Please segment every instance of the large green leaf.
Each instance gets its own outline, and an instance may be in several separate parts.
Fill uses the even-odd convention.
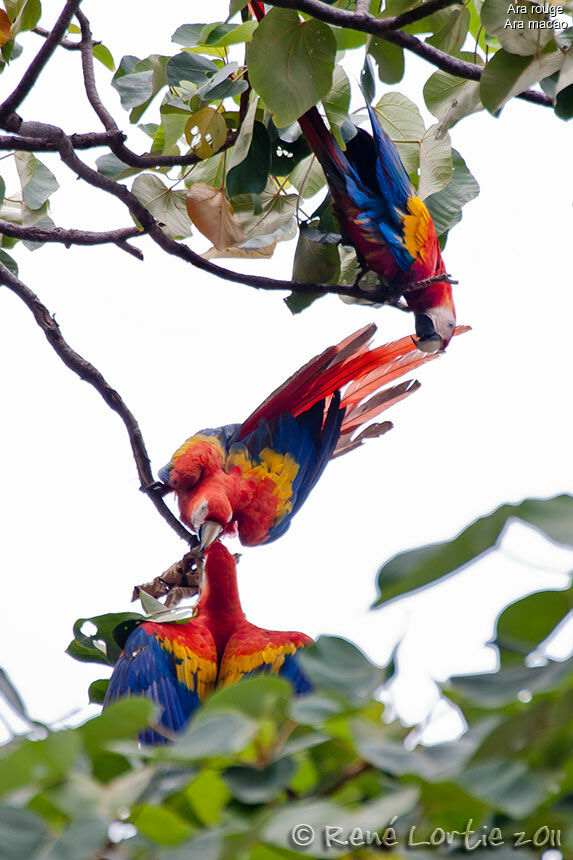
[[[64,777],[79,755],[81,747],[80,739],[74,731],[67,730],[50,734],[47,738],[36,741],[26,740],[4,748],[3,755],[0,759],[0,795],[5,795],[26,786],[33,786],[37,789],[39,785],[53,783]]]
[[[45,204],[52,193],[58,189],[59,185],[54,175],[32,152],[15,152],[15,158],[22,191],[22,200],[27,207],[32,210],[37,210]]]
[[[339,145],[343,145],[341,130],[344,123],[348,121],[348,112],[350,104],[350,82],[344,70],[341,65],[335,65],[332,81],[332,86],[328,94],[323,99],[323,105],[331,130]]]
[[[480,96],[484,107],[492,113],[496,113],[510,98],[521,93],[533,84],[551,75],[562,67],[564,56],[560,51],[554,50],[555,46],[551,44],[540,55],[528,56],[522,56],[510,53],[502,49],[496,52],[490,62],[485,66],[480,83]]]
[[[338,238],[335,234],[331,234],[331,239],[316,228],[301,226],[298,243],[296,248],[292,276],[293,280],[314,283],[327,283],[336,282],[340,271],[340,258],[338,250]]]
[[[454,539],[403,553],[396,556],[384,565],[378,573],[379,598],[374,605],[380,605],[437,580],[452,573],[495,546],[508,520],[512,518],[519,519],[539,529],[555,541],[573,546],[573,497],[566,495],[562,495],[549,499],[530,499],[518,504],[501,506],[492,513],[477,520],[465,529]]]
[[[430,76],[424,87],[424,97],[427,108],[440,121],[439,126],[440,130],[446,130],[452,127],[462,118],[483,108],[479,93],[479,81],[465,80],[440,70]],[[473,61],[473,54],[462,54],[462,59]]]
[[[495,644],[500,647],[527,654],[545,640],[573,607],[573,587],[562,591],[541,591],[517,601],[502,611],[497,620]]]
[[[373,57],[377,64],[379,79],[383,82],[389,84],[394,84],[399,82],[402,78],[404,74],[404,52],[403,48],[395,45],[383,39],[372,38],[368,48],[368,53]]]
[[[73,626],[73,639],[65,652],[78,661],[100,663],[107,665],[115,665],[121,650],[113,635],[115,629],[121,624],[131,621],[138,621],[143,620],[143,615],[132,612],[110,613],[89,618],[78,619]]]
[[[539,53],[546,44],[552,39],[553,29],[548,24],[547,14],[540,11],[542,4],[537,3],[533,4],[526,0],[520,0],[514,3],[509,3],[505,0],[485,0],[481,10],[482,22],[488,33],[499,41],[503,48],[512,54],[528,57]]]
[[[254,736],[257,730],[257,723],[252,719],[237,711],[201,711],[198,716],[175,744],[169,748],[168,757],[175,760],[183,760],[188,761],[220,756],[232,755],[243,750]]]
[[[274,115],[275,123],[280,127],[290,124],[321,99],[327,96],[332,86],[336,47],[336,40],[330,28],[322,22],[312,19],[301,22],[296,11],[274,8],[260,23],[248,48],[247,55],[250,82]]]
[[[251,141],[246,157],[228,171],[226,181],[229,198],[242,194],[258,194],[264,191],[267,185],[271,160],[271,144],[268,132],[264,124],[260,122],[255,122],[252,131]]]
[[[452,151],[449,135],[441,129],[440,125],[436,124],[430,127],[424,134],[420,143],[420,177],[418,187],[418,195],[424,200],[431,195],[440,192],[451,180],[453,173]]]
[[[29,810],[0,805],[0,856],[5,860],[32,860],[45,855],[46,844],[50,841],[51,834],[46,824],[39,816]]]
[[[273,799],[287,786],[295,768],[293,761],[288,758],[282,758],[262,768],[258,768],[240,765],[228,768],[224,773],[224,780],[232,795],[243,802],[249,804],[257,804],[266,802]]]
[[[351,833],[359,834],[363,831],[374,832],[385,828],[394,816],[399,817],[413,809],[418,796],[418,788],[408,787],[387,794],[352,810],[342,808],[333,802],[324,800],[290,804],[287,808],[280,809],[269,815],[265,823],[261,834],[264,841],[272,844],[291,849],[297,847],[310,857],[321,858],[330,858],[348,854],[348,849],[353,845],[348,841]],[[329,832],[328,828],[334,839],[329,843],[325,842],[323,835]],[[338,829],[337,842],[331,829]],[[353,847],[361,847],[359,843]]]
[[[363,653],[352,643],[342,638],[327,636],[320,636],[317,641],[300,653],[299,658],[305,672],[315,684],[330,690],[344,694],[351,701],[360,702],[373,693],[385,680],[385,674],[383,669],[371,663]]]
[[[498,708],[504,705],[518,702],[520,694],[526,693],[526,697],[547,691],[570,679],[573,666],[573,658],[562,662],[550,660],[543,666],[512,666],[497,672],[455,676],[450,679],[448,686],[465,699],[482,708]]]
[[[481,763],[473,765],[467,769],[459,781],[466,791],[492,806],[518,818],[526,816],[536,808],[549,793],[544,782],[527,771],[526,766],[521,762],[500,759],[495,761]]]
[[[158,222],[167,235],[175,239],[186,238],[192,234],[191,223],[187,212],[185,191],[174,191],[167,187],[158,175],[150,173],[146,173],[137,177],[132,185],[132,191]]]
[[[167,83],[166,72],[167,57],[158,55],[152,55],[142,61],[135,56],[129,55],[123,57],[117,70],[112,80],[112,84],[119,93],[122,105],[127,110],[131,110],[130,122],[138,122],[144,112],[155,96]]]
[[[384,95],[374,107],[379,120],[385,130],[396,145],[407,172],[411,175],[417,170],[420,163],[420,143],[425,133],[425,126],[418,107],[404,95],[395,91]]]
[[[467,167],[462,157],[456,150],[452,150],[453,173],[450,182],[440,191],[427,197],[425,203],[433,219],[437,235],[441,236],[462,219],[462,207],[479,194],[479,185]]]
[[[149,725],[157,714],[158,709],[152,702],[144,698],[134,697],[115,702],[107,708],[101,715],[84,723],[77,731],[83,738],[85,746],[90,754],[96,752],[113,740],[135,737],[137,733]]]

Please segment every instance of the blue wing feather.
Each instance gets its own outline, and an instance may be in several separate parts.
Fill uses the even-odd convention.
[[[118,699],[133,696],[143,696],[151,700],[162,709],[158,724],[173,734],[182,730],[192,714],[201,705],[197,691],[192,691],[177,679],[175,661],[172,655],[162,647],[160,640],[141,625],[132,632],[128,638],[123,651],[114,669],[104,702],[104,708]],[[147,744],[167,743],[167,739],[151,728],[139,734],[139,742]]]

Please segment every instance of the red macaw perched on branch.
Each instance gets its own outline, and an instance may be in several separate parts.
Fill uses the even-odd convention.
[[[381,126],[373,108],[367,105],[373,135],[359,128],[343,152],[314,106],[297,120],[305,138],[324,171],[332,197],[332,209],[340,224],[343,241],[354,246],[362,270],[371,269],[388,285],[396,300],[402,293],[407,306],[415,315],[419,348],[426,352],[445,349],[454,334],[456,319],[451,286],[447,279],[416,288],[415,284],[446,273],[433,221],[425,204],[416,194],[395,145]],[[259,22],[265,15],[263,3],[253,0],[248,4]]]
[[[244,423],[203,430],[189,438],[174,454],[169,464],[158,472],[160,479],[176,493],[182,521],[200,536],[201,546],[207,546],[221,534],[237,534],[244,545],[252,546],[270,542],[283,534],[324,470],[330,458],[347,452],[360,445],[364,438],[381,435],[392,427],[390,422],[370,425],[357,435],[356,431],[387,408],[417,390],[419,382],[408,381],[381,391],[383,386],[435,356],[419,353],[410,337],[375,348],[368,347],[377,326],[369,325],[314,358],[269,396]]]
[[[113,672],[104,702],[104,708],[118,699],[137,695],[144,696],[155,702],[162,710],[157,726],[143,731],[139,737],[141,743],[150,744],[166,743],[172,734],[180,732],[203,700],[213,689],[234,683],[244,677],[262,673],[277,674],[291,682],[297,695],[309,692],[313,687],[302,671],[296,657],[297,651],[313,641],[303,633],[271,631],[260,628],[248,622],[242,610],[238,592],[235,559],[221,543],[217,542],[207,548],[204,581],[194,617],[190,621],[161,623],[143,622],[131,632]]]

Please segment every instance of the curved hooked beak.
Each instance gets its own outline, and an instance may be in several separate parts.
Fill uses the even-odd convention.
[[[207,548],[215,542],[223,530],[223,527],[218,523],[212,520],[206,520],[199,529],[200,549],[203,550]]]
[[[427,314],[419,313],[415,315],[415,329],[418,340],[412,338],[414,345],[421,351],[425,353],[431,353],[445,349],[445,344],[443,339],[436,331],[433,322]]]

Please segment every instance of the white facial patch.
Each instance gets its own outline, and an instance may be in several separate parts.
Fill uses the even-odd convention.
[[[194,510],[190,518],[190,520],[193,528],[197,533],[207,518],[208,517],[209,509],[208,501],[204,498]]]
[[[424,312],[431,320],[434,326],[436,333],[442,337],[447,343],[451,338],[455,328],[455,317],[449,309],[444,307],[435,307]]]

